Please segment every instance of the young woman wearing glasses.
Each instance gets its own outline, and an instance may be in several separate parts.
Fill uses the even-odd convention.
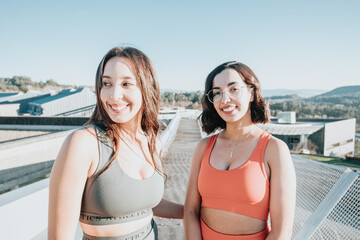
[[[208,75],[205,85],[205,93],[202,101],[203,111],[200,117],[203,130],[209,134],[221,128],[222,131],[200,141],[194,153],[185,202],[184,223],[186,239],[196,240],[200,239],[207,240],[261,240],[282,239],[287,240],[291,238],[295,206],[296,182],[294,169],[289,151],[285,143],[257,127],[256,123],[265,123],[269,121],[269,109],[261,94],[259,81],[251,69],[242,63],[234,62],[227,62],[217,67]],[[270,213],[271,227],[267,224]]]

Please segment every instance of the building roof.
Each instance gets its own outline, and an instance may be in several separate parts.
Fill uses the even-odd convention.
[[[49,95],[49,93],[43,93],[39,91],[35,91],[31,90],[23,94],[14,95],[12,96],[7,98],[7,100],[1,103],[20,103],[24,101],[22,100],[33,99],[31,98],[42,96]]]
[[[35,101],[31,102],[32,104],[41,105],[45,103],[53,101],[58,99],[63,98],[68,96],[79,92],[83,90],[85,88],[79,88],[75,90],[73,89],[65,89],[59,92],[58,94],[51,96],[39,99]]]
[[[17,92],[15,93],[0,93],[0,103],[5,102],[7,102],[17,96],[20,96],[24,94],[21,92]]]
[[[309,135],[323,128],[325,124],[321,123],[305,123],[297,122],[299,123],[291,124],[280,124],[276,123],[258,124],[259,127],[264,130],[271,134],[276,135]]]

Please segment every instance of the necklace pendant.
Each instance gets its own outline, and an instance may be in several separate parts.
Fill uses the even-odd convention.
[[[231,151],[230,156],[231,159],[233,155],[233,151]]]

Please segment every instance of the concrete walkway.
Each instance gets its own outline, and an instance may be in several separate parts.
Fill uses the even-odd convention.
[[[170,148],[163,161],[163,165],[168,176],[168,178],[165,184],[165,189],[164,198],[182,204],[184,203],[187,184],[188,177],[193,153],[198,143],[201,139],[200,130],[195,119],[186,119],[182,118],[175,139]],[[184,238],[183,225],[182,220],[164,219],[155,217],[155,221],[157,222],[159,231],[159,240],[183,240]]]

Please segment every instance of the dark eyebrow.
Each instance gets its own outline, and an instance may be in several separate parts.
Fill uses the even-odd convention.
[[[127,80],[137,80],[135,78],[128,76],[124,77],[123,77],[120,79]],[[106,75],[104,75],[102,76],[103,80],[104,78],[111,79],[111,77]]]
[[[228,87],[237,83],[240,83],[238,82],[231,82],[227,84]],[[214,87],[211,89],[220,89],[220,87]]]

